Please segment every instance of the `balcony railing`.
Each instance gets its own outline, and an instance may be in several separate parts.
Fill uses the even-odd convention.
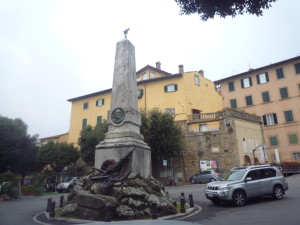
[[[232,109],[227,109],[225,110],[211,113],[197,114],[189,115],[188,118],[188,123],[199,123],[215,121],[221,120],[228,117],[232,117],[249,121],[258,123],[261,122],[261,118],[259,116],[248,114],[248,113]]]

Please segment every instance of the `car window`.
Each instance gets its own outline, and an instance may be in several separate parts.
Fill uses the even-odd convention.
[[[236,171],[232,171],[225,175],[225,180],[231,181],[235,181],[242,180],[242,179],[246,172],[245,170],[240,170]]]
[[[262,178],[267,178],[276,176],[276,171],[272,168],[266,168],[268,169],[263,169],[261,170],[262,176]]]
[[[211,171],[203,171],[203,175],[204,173],[206,175],[211,173]]]
[[[262,178],[261,171],[262,170],[254,170],[250,171],[247,175],[246,178],[249,177],[251,177],[253,181],[254,180],[257,180]]]

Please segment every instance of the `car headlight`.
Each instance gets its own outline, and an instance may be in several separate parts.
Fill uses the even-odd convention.
[[[230,188],[227,186],[222,186],[218,189],[222,191],[226,191]]]

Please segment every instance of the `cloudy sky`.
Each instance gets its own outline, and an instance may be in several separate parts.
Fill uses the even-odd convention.
[[[117,0],[111,1],[89,0],[0,0],[0,115],[12,118],[21,117],[28,125],[30,134],[39,134],[40,138],[68,132],[71,109],[68,99],[110,88],[112,84],[115,48],[117,42],[123,39],[123,29],[130,27],[128,38],[135,46],[137,71],[147,65],[155,66],[155,62],[160,61],[164,70],[171,73],[178,73],[178,65],[183,64],[185,71],[194,71],[203,69],[207,78],[214,81],[229,76],[246,71],[250,68],[256,68],[300,55],[300,21],[299,16],[300,0],[279,0],[261,17],[246,15],[223,19],[217,18],[203,22],[197,15],[187,16],[179,16],[179,9],[174,0]]]

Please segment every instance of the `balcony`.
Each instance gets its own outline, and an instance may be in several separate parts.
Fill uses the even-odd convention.
[[[208,122],[221,120],[225,118],[232,117],[257,123],[259,123],[262,121],[261,120],[260,116],[249,114],[245,112],[234,109],[226,109],[221,111],[210,113],[197,114],[189,115],[188,118],[188,123],[203,123]]]

